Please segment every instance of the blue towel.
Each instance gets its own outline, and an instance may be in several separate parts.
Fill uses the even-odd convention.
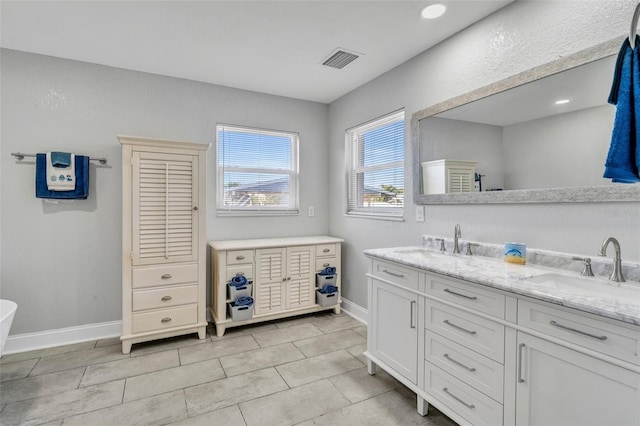
[[[610,147],[605,164],[604,178],[611,178],[613,182],[624,183],[633,183],[640,182],[639,170],[640,166],[640,137],[638,133],[640,129],[640,37],[636,36],[635,49],[631,49],[629,40],[625,39],[617,57],[614,79],[608,101],[616,106],[616,111]]]
[[[61,152],[51,152],[51,162],[54,167],[69,167],[71,164],[71,153]]]
[[[75,162],[76,184],[75,190],[69,191],[50,191],[47,185],[46,162],[46,154],[38,153],[36,156],[36,177],[35,181],[36,197],[39,198],[62,199],[87,199],[89,192],[89,157],[85,156],[75,155]]]
[[[249,296],[239,296],[234,303],[234,306],[249,306],[253,304],[253,298]]]
[[[327,267],[318,273],[318,274],[323,276],[326,275],[334,275],[336,272],[336,268],[334,267]]]
[[[327,284],[328,285],[322,286],[324,287],[320,290],[320,293],[325,294],[329,294],[336,293],[338,290],[339,289],[335,286]]]
[[[228,283],[228,285],[237,287],[241,287],[246,285],[247,283],[247,279],[243,276],[239,275],[235,275]]]

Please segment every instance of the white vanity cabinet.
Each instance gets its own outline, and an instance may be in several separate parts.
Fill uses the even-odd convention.
[[[516,425],[539,425],[554,424],[587,426],[610,425],[640,425],[640,374],[622,366],[624,363],[607,362],[604,358],[610,356],[639,365],[640,333],[632,328],[598,319],[590,315],[581,315],[541,304],[519,300],[518,323],[529,327],[535,331],[546,331],[549,341],[519,330],[517,339],[516,408]],[[555,338],[575,344],[575,350],[553,342]]]
[[[212,290],[211,314],[216,327],[217,336],[222,336],[227,328],[291,316],[331,309],[336,313],[340,312],[339,297],[335,306],[322,306],[316,303],[316,273],[329,266],[337,268],[336,286],[340,290],[341,239],[323,236],[303,237],[243,240],[213,241],[209,243],[211,248]],[[227,284],[235,275],[242,275],[252,282],[253,312],[249,318],[234,321],[229,314]]]
[[[124,136],[118,136],[122,147],[123,171],[123,218],[122,333],[121,337],[123,354],[129,353],[133,343],[197,332],[201,340],[206,334],[205,238],[204,233],[206,214],[206,152],[210,145]]]

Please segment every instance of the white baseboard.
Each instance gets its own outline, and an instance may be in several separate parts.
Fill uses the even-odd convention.
[[[368,310],[346,299],[342,297],[341,309],[346,313],[361,322],[365,325],[367,325]]]
[[[39,332],[21,334],[9,336],[3,351],[3,355],[53,347],[95,340],[117,337],[121,336],[122,326],[122,321],[109,322],[93,324],[50,330]]]

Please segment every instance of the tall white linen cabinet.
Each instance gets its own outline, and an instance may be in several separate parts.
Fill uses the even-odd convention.
[[[205,238],[206,216],[206,153],[211,144],[205,144],[126,136],[118,136],[122,149],[123,230],[122,323],[122,350],[125,355],[131,351],[132,344],[152,340],[197,332],[200,340],[206,337],[206,242]]]

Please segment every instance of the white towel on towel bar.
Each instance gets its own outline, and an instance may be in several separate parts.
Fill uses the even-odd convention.
[[[51,158],[51,152],[46,152],[47,186],[50,191],[70,191],[75,190],[76,183],[75,162],[75,155],[71,153],[70,165],[66,167],[54,167]]]

